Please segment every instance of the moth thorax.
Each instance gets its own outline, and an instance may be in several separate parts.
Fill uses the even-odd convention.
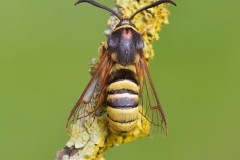
[[[123,25],[117,27],[110,36],[108,40],[108,50],[111,55],[112,60],[121,64],[125,66],[128,65],[136,63],[139,59],[140,55],[142,55],[143,51],[144,43],[141,36],[133,26],[129,25]]]
[[[118,64],[124,65],[137,64],[139,62],[140,58],[140,54],[135,54],[133,59],[131,60],[133,61],[129,61],[132,63],[121,63],[122,61],[121,62],[122,58],[121,60],[122,56],[119,60],[119,58],[116,52],[115,52],[111,54],[111,59],[115,62],[120,63]],[[123,62],[127,62],[130,60],[127,60]]]

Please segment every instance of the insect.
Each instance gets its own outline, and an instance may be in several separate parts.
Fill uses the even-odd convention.
[[[144,42],[141,35],[131,20],[139,13],[150,8],[157,6],[163,3],[169,3],[176,5],[172,0],[159,0],[140,9],[128,18],[122,18],[113,10],[93,0],[78,0],[76,4],[87,2],[99,8],[106,10],[116,16],[120,21],[112,32],[108,39],[106,48],[100,60],[100,62],[92,78],[72,110],[67,123],[67,127],[70,127],[73,122],[89,117],[93,117],[97,115],[99,111],[106,110],[108,125],[110,130],[119,133],[127,133],[134,129],[140,116],[145,116],[150,123],[156,126],[160,126],[167,134],[167,122],[156,91],[153,85],[150,74],[148,70],[146,59],[144,57]],[[91,110],[88,112],[85,110]]]

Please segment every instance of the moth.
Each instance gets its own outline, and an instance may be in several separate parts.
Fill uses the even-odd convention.
[[[129,132],[134,129],[140,116],[144,116],[153,125],[161,127],[166,134],[167,132],[167,121],[155,89],[148,69],[147,62],[144,56],[144,42],[142,36],[132,22],[132,19],[139,13],[150,8],[157,6],[163,3],[169,3],[176,5],[172,0],[159,0],[140,9],[128,18],[122,18],[117,12],[93,0],[79,0],[75,3],[78,4],[85,2],[109,12],[116,16],[119,20],[119,22],[113,30],[107,41],[107,46],[100,60],[100,62],[93,76],[72,110],[67,123],[67,127],[70,127],[72,123],[76,122],[76,121],[96,116],[99,110],[104,110],[107,114],[107,121],[110,130],[121,134]]]

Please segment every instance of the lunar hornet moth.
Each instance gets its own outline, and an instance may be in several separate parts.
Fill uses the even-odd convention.
[[[71,127],[72,124],[78,121],[86,120],[86,118],[93,118],[99,114],[106,113],[108,126],[110,131],[122,134],[127,133],[134,129],[140,116],[144,116],[152,125],[161,127],[166,134],[168,127],[166,118],[155,89],[149,72],[146,60],[144,57],[144,42],[140,33],[132,22],[132,19],[139,13],[150,8],[157,6],[163,3],[169,3],[176,5],[172,0],[159,0],[140,9],[133,14],[128,18],[122,18],[117,12],[93,0],[78,0],[76,4],[86,2],[111,13],[119,19],[119,22],[108,38],[107,42],[107,46],[103,54],[100,59],[100,62],[90,81],[70,113],[67,123],[67,127]]]

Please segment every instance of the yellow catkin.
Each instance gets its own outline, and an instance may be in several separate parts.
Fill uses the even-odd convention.
[[[106,150],[112,147],[125,143],[132,141],[140,137],[145,137],[150,134],[150,130],[151,124],[147,121],[145,117],[140,116],[134,129],[128,133],[122,134],[111,132],[108,126],[106,113],[104,114],[99,114],[102,116],[97,116],[93,119],[89,119],[87,116],[85,121],[78,121],[70,127],[68,131],[70,138],[66,145],[66,147],[57,153],[56,160],[75,160],[79,159],[84,160],[104,160],[104,154]],[[154,56],[154,52],[152,48],[152,44],[154,41],[159,39],[159,33],[161,29],[164,24],[168,24],[168,17],[169,13],[166,8],[167,4],[163,4],[156,7],[147,10],[142,12],[135,16],[132,22],[135,24],[138,31],[142,34],[145,45],[145,55],[144,55],[147,60],[151,60]],[[157,0],[115,0],[116,4],[116,10],[121,16],[126,18],[129,17],[136,11],[144,6],[145,6],[156,1]],[[119,21],[115,16],[110,16],[108,23],[108,28],[105,32],[106,35],[109,36],[116,25]],[[90,71],[91,75],[93,75],[99,63],[99,59],[95,59],[90,62]],[[99,48],[100,58],[106,49],[106,42],[102,42]]]

